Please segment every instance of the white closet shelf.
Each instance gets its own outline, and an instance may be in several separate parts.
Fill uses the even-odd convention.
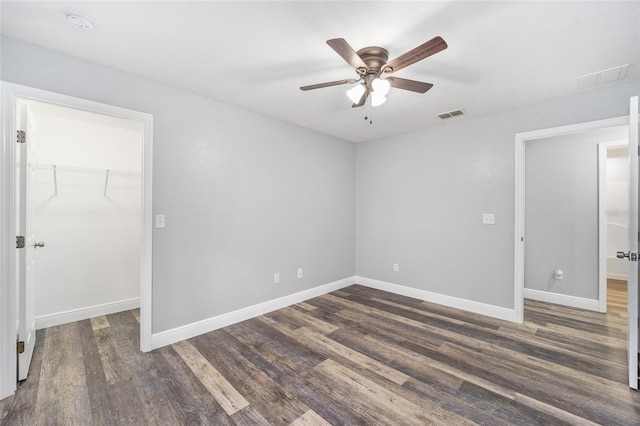
[[[42,163],[38,163],[34,166],[40,170],[52,170],[74,172],[82,173],[103,174],[107,172],[111,175],[134,176],[140,176],[142,173],[135,171],[129,171],[113,169],[98,168],[94,168],[74,166],[61,165]]]
[[[107,192],[109,176],[137,177],[141,176],[141,172],[98,168],[94,168],[75,166],[58,165],[54,164],[40,163],[36,163],[35,168],[39,170],[52,170],[53,174],[55,194],[58,195],[57,173],[59,171],[88,174],[105,174],[104,196],[107,197]]]

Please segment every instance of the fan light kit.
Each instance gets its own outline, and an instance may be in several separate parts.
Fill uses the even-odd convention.
[[[421,93],[428,91],[433,85],[428,83],[395,77],[385,77],[385,75],[390,74],[441,51],[447,48],[447,43],[438,36],[388,62],[388,51],[381,47],[366,47],[356,52],[344,39],[340,38],[328,40],[327,44],[356,70],[359,78],[355,79],[347,79],[299,87],[304,91],[333,86],[358,83],[346,92],[353,103],[352,107],[359,107],[364,105],[367,99],[371,93],[371,104],[374,108],[386,102],[386,96],[391,87]]]
[[[90,19],[81,15],[74,13],[70,13],[66,15],[66,21],[74,30],[82,32],[93,32],[94,26]]]

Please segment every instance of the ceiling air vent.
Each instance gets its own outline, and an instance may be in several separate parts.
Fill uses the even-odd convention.
[[[455,110],[443,113],[438,114],[437,116],[442,119],[453,118],[451,117],[459,116],[464,114],[464,111],[461,109],[457,109],[459,110]]]
[[[629,64],[624,65],[604,70],[581,76],[577,78],[577,83],[579,88],[585,88],[609,83],[615,81],[625,79]]]

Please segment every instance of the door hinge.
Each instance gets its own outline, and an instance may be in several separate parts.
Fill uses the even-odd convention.
[[[17,132],[17,143],[25,143],[26,141],[26,135],[25,131],[19,130]]]
[[[17,353],[20,354],[24,353],[25,349],[25,342],[23,341],[17,341]]]
[[[23,236],[16,236],[16,247],[17,249],[24,248],[25,246],[25,237]]]

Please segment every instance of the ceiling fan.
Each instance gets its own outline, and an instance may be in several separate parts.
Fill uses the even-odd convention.
[[[388,62],[388,51],[381,47],[374,46],[361,49],[356,52],[343,38],[329,39],[326,43],[335,51],[350,65],[354,68],[358,75],[358,79],[347,79],[299,87],[304,91],[339,85],[359,83],[347,92],[353,103],[352,107],[359,107],[364,105],[370,94],[372,98],[372,106],[378,106],[386,101],[386,95],[391,87],[421,93],[428,91],[433,85],[429,83],[395,77],[383,77],[437,53],[447,48],[446,43],[441,37],[437,36],[432,39]]]

